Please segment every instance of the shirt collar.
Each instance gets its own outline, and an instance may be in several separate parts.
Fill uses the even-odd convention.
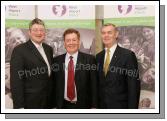
[[[114,52],[117,46],[117,43],[115,43],[110,49],[109,47],[110,51],[110,52]],[[108,48],[105,48],[105,50],[106,52]]]
[[[73,59],[77,60],[78,52],[78,50],[76,53],[72,54],[72,55],[67,52],[66,55],[67,58],[69,59],[71,55],[73,58]]]
[[[42,43],[38,44],[31,40],[33,44],[34,44],[36,48],[42,47]]]

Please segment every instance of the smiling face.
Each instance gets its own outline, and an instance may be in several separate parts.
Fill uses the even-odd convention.
[[[150,28],[145,27],[144,29],[143,27],[143,35],[147,40],[154,39],[154,30]]]
[[[29,35],[32,41],[34,41],[34,42],[39,44],[42,43],[45,37],[45,27],[43,25],[39,24],[33,24],[30,29],[29,31]]]
[[[155,82],[155,69],[153,68],[151,68],[147,70],[144,74],[142,79],[144,83],[145,82],[147,84],[154,84]]]
[[[123,44],[122,43],[123,47],[124,47],[128,49],[129,49],[131,44],[129,39],[127,38],[125,38]]]
[[[64,40],[64,45],[66,49],[67,52],[72,55],[72,54],[76,53],[79,49],[80,45],[80,41],[76,33],[68,33],[70,34],[66,34]]]
[[[112,47],[112,44],[113,46],[116,42],[116,38],[118,37],[118,32],[114,26],[110,25],[106,26],[104,26],[101,31],[101,34],[103,42],[105,46],[105,47],[109,48]]]

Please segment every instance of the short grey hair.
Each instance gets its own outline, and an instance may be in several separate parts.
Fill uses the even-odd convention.
[[[116,25],[111,23],[107,23],[103,25],[101,29],[102,31],[103,27],[110,26],[114,27],[117,32],[118,30],[118,29]]]

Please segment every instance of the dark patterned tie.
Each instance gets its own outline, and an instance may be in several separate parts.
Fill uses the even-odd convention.
[[[68,66],[68,74],[67,87],[67,97],[72,101],[75,97],[75,92],[74,79],[74,67],[73,58],[74,57],[70,56],[70,60]]]

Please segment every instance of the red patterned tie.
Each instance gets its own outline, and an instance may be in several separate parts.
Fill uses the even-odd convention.
[[[68,76],[67,89],[67,97],[72,101],[75,97],[75,93],[74,80],[74,66],[73,59],[72,58],[74,57],[70,56],[70,60],[68,66]]]

